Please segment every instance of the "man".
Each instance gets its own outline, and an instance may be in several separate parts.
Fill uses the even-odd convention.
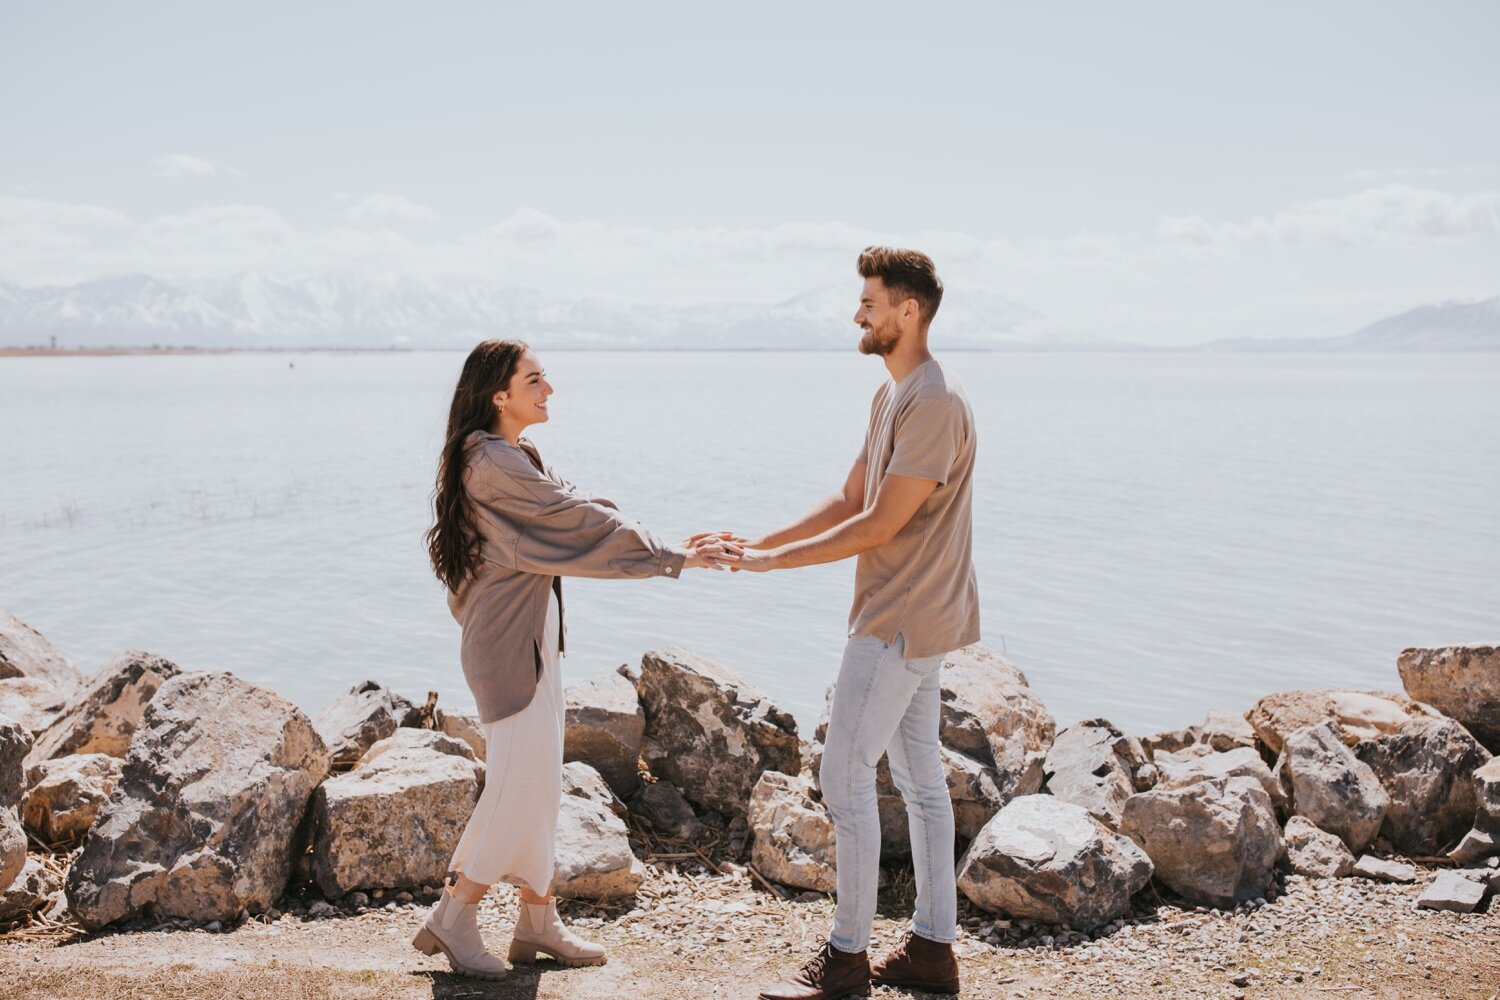
[[[954,820],[939,749],[940,667],[944,653],[979,640],[977,588],[971,555],[971,499],[975,441],[972,412],[962,389],[928,351],[928,332],[944,291],[930,257],[915,251],[872,246],[861,253],[857,268],[864,281],[856,322],[863,331],[859,351],[882,358],[891,377],[874,395],[865,442],[843,487],[794,524],[749,543],[736,568],[753,572],[792,568],[858,556],[848,640],[837,679],[820,775],[823,796],[835,824],[837,853],[837,908],[827,944],[792,980],[761,991],[762,1000],[823,1000],[868,995],[871,982],[956,994],[960,978],[952,947],[958,920],[954,865]],[[876,907],[880,846],[874,770],[882,753],[888,753],[891,773],[907,805],[917,890],[913,929],[893,952],[870,966],[866,953]]]

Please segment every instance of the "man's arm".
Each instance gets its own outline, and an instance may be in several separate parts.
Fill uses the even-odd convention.
[[[854,515],[812,537],[776,545],[768,550],[748,549],[733,568],[760,572],[776,569],[787,569],[841,560],[890,541],[910,520],[938,485],[937,481],[887,474],[882,480],[873,506]]]
[[[762,550],[772,549],[819,535],[861,513],[864,506],[866,463],[858,459],[851,469],[842,488],[826,497],[814,508],[791,525],[765,535],[749,543],[749,547]]]

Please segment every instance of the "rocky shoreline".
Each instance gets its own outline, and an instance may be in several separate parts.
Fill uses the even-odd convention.
[[[1301,910],[1307,901],[1374,912],[1415,946],[1396,958],[1414,982],[1410,996],[1456,975],[1486,998],[1500,989],[1500,932],[1489,902],[1500,886],[1500,653],[1500,649],[1476,645],[1406,650],[1398,662],[1406,693],[1305,690],[1268,694],[1242,715],[1219,713],[1181,730],[1132,737],[1101,718],[1058,729],[1018,668],[979,645],[945,659],[941,739],[962,850],[956,861],[964,907],[963,949],[982,979],[996,960],[1028,969],[985,995],[1020,994],[1027,982],[1148,996],[1171,985],[1138,980],[1130,970],[1155,955],[1187,996],[1189,967],[1202,966],[1204,996],[1320,989],[1318,961],[1245,963],[1245,948],[1275,935],[1336,967],[1345,945],[1324,940],[1340,916]],[[188,671],[156,655],[127,651],[87,679],[38,632],[0,611],[0,923],[10,942],[120,940],[119,932],[235,931],[236,940],[314,922],[414,921],[436,889],[485,776],[477,719],[364,682],[311,718],[277,695],[226,673]],[[674,938],[674,962],[692,967],[696,948],[747,948],[762,961],[795,959],[833,891],[833,834],[817,781],[823,725],[804,740],[790,714],[727,669],[682,650],[667,649],[568,689],[565,789],[555,887],[619,949],[662,930],[660,900],[669,897],[684,926],[713,925],[721,941]],[[889,894],[909,893],[904,807],[882,762],[879,794]],[[1460,949],[1443,965],[1427,939],[1451,930],[1491,941],[1487,954]],[[392,937],[393,961],[414,960]],[[795,923],[807,934],[766,936]],[[776,914],[763,934],[756,914]]]

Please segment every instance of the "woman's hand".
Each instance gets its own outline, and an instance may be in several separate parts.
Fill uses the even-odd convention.
[[[684,568],[710,568],[721,571],[734,565],[744,551],[743,540],[726,531],[716,531],[696,534],[685,540],[682,545],[691,552],[684,564]]]

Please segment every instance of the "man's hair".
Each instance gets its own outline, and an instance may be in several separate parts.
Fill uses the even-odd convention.
[[[887,289],[893,306],[909,298],[918,301],[920,318],[923,326],[930,324],[940,305],[943,294],[943,284],[930,257],[918,251],[881,246],[869,246],[860,253],[857,266],[859,275],[865,278],[878,277]]]

